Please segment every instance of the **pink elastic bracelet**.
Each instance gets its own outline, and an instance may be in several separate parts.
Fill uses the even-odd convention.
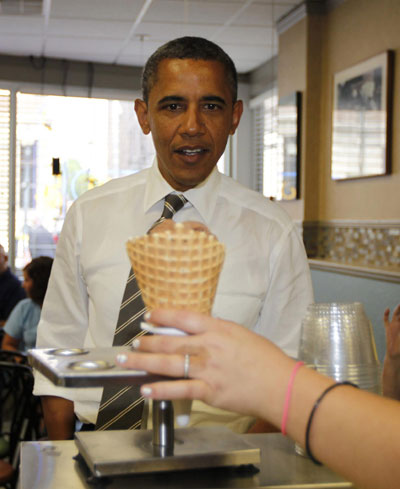
[[[288,384],[286,393],[284,407],[282,416],[281,427],[281,431],[283,435],[286,435],[286,425],[287,421],[290,402],[292,391],[294,380],[298,370],[303,364],[304,366],[304,362],[300,361],[295,364],[295,365],[291,373],[291,375]]]

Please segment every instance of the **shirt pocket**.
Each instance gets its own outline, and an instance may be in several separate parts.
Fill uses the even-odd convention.
[[[252,329],[257,322],[263,302],[261,298],[257,296],[248,294],[244,292],[238,293],[217,293],[215,300],[212,315],[219,318],[232,321],[240,324],[250,329]]]

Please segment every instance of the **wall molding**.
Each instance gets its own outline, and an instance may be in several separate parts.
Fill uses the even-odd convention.
[[[324,262],[328,268],[334,267],[343,269],[342,273],[356,272],[366,274],[382,274],[386,276],[400,276],[400,220],[348,220],[314,221],[303,222],[303,238],[308,257],[313,260],[317,260],[320,268]]]
[[[364,278],[385,281],[385,282],[400,283],[400,273],[393,272],[363,267],[360,267],[342,264],[325,260],[309,259],[310,270],[314,270],[323,271],[342,274]]]
[[[278,19],[276,25],[278,35],[280,35],[292,27],[307,16],[307,11],[305,3],[303,2],[289,11],[288,13]]]
[[[296,24],[308,15],[324,15],[330,12],[346,1],[347,0],[304,0],[302,3],[296,6],[287,13],[278,19],[276,25],[278,34],[280,35]]]

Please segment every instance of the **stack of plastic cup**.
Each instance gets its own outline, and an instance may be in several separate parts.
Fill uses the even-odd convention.
[[[298,359],[304,362],[307,366],[315,369],[319,372],[338,381],[349,381],[368,391],[381,394],[381,369],[376,350],[376,345],[372,327],[361,303],[316,303],[310,305],[302,322]],[[296,453],[305,454],[302,449],[296,444]]]

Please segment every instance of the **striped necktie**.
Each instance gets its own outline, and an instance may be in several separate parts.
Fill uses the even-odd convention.
[[[103,393],[96,424],[96,430],[140,429],[144,400],[140,393],[140,385],[122,387],[105,387]],[[130,345],[135,338],[145,334],[139,327],[146,309],[142,299],[141,293],[136,281],[134,272],[131,268],[121,304],[112,346]],[[151,227],[148,232],[166,219],[171,219],[177,211],[181,209],[188,200],[181,194],[171,194],[166,195],[164,202],[164,208],[161,216]]]

